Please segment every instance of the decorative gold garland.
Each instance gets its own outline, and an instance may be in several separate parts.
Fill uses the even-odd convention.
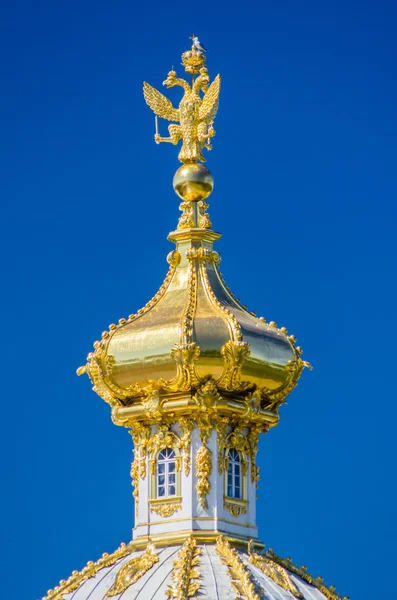
[[[170,585],[165,594],[171,599],[178,600],[187,600],[198,592],[201,584],[199,580],[200,574],[197,567],[200,553],[200,548],[196,546],[196,541],[193,536],[189,536],[184,543],[178,554],[178,559],[174,561],[174,568],[172,574],[172,578],[175,585]]]
[[[197,482],[196,487],[201,507],[208,510],[208,503],[207,496],[209,493],[211,488],[210,477],[212,470],[212,452],[206,445],[202,445],[199,449],[196,455],[196,464]]]
[[[239,556],[236,550],[231,548],[228,540],[225,537],[221,536],[217,538],[216,547],[216,551],[221,557],[223,562],[227,565],[232,584],[236,592],[245,600],[261,600],[259,595],[255,592],[255,586],[250,572]]]
[[[270,547],[265,554],[266,557],[277,563],[289,571],[297,575],[306,582],[313,586],[324,594],[325,597],[329,600],[350,600],[347,596],[341,597],[336,591],[335,586],[328,586],[324,584],[322,577],[314,577],[306,572],[306,566],[298,567],[293,564],[290,558],[284,559],[275,554]]]
[[[106,594],[107,598],[113,596],[120,594],[133,584],[149,570],[153,565],[159,561],[159,558],[156,553],[154,544],[149,543],[146,548],[144,554],[129,561],[121,567],[117,574],[113,585]]]
[[[41,600],[62,600],[63,596],[75,590],[85,581],[95,576],[97,572],[106,567],[113,565],[121,558],[130,554],[133,550],[133,541],[128,544],[122,543],[112,554],[104,553],[100,559],[96,562],[90,561],[87,564],[81,571],[73,571],[71,576],[66,580],[61,580],[58,586],[53,589],[48,591],[46,596]]]

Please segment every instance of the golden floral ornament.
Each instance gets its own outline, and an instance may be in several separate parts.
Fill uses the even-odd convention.
[[[238,501],[229,499],[225,499],[224,504],[224,508],[228,510],[228,511],[231,515],[232,516],[236,518],[242,515],[247,513],[247,509],[248,503],[247,501]]]
[[[221,400],[221,396],[218,390],[217,385],[212,377],[208,377],[207,380],[202,383],[193,398],[199,408],[200,411],[206,412],[212,409],[211,412],[216,408],[219,400]]]
[[[170,517],[176,512],[182,509],[182,504],[178,502],[177,503],[173,502],[165,502],[163,503],[155,504],[151,504],[150,511],[155,513],[162,517]]]
[[[189,536],[185,541],[181,549],[178,554],[178,558],[174,563],[174,567],[172,573],[172,577],[174,584],[169,586],[166,592],[168,598],[176,600],[185,600],[196,595],[199,590],[201,585],[199,580],[200,576],[198,565],[200,553],[200,549],[197,545],[193,536]]]
[[[142,555],[129,561],[121,567],[116,576],[115,582],[106,595],[109,597],[121,594],[145,574],[153,565],[159,561],[154,544],[149,543]]]

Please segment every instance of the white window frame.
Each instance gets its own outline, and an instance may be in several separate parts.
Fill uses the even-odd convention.
[[[177,456],[175,450],[171,448],[165,448],[160,450],[157,457],[156,466],[156,496],[158,499],[175,498],[177,495]],[[160,474],[160,465],[164,465],[164,472]],[[164,488],[164,494],[160,496],[160,489]],[[160,483],[160,477],[164,477],[164,483]],[[173,485],[174,492],[170,494],[170,489]],[[172,469],[169,468],[173,465]]]

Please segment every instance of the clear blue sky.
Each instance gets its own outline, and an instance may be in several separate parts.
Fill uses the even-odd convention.
[[[223,86],[213,151],[207,158],[217,184],[209,208],[214,227],[224,235],[217,246],[223,258],[222,271],[230,287],[250,308],[294,332],[312,366],[281,411],[281,424],[261,441],[260,538],[282,555],[288,555],[353,599],[392,598],[396,529],[396,394],[395,390],[397,137],[396,28],[397,9],[394,2],[317,1],[180,3],[85,0],[4,2],[0,12],[2,54],[0,108],[2,215],[2,390],[1,453],[3,460],[2,512],[5,538],[0,547],[3,578],[1,597],[17,600],[36,599],[90,560],[130,539],[133,516],[130,481],[131,439],[126,431],[111,424],[109,407],[91,391],[88,379],[74,375],[103,329],[138,309],[155,293],[166,271],[167,233],[174,228],[180,211],[170,182],[178,165],[176,148],[153,144],[154,120],[142,97],[142,80],[159,87],[173,64],[176,68],[194,30],[207,47],[210,75],[223,74]]]

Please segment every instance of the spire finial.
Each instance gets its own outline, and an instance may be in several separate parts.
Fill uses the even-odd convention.
[[[221,78],[218,74],[210,85],[209,71],[205,68],[205,54],[206,50],[194,34],[190,37],[193,41],[192,49],[183,53],[182,62],[186,72],[193,75],[193,80],[191,85],[184,79],[178,78],[176,72],[172,69],[162,84],[167,88],[178,86],[183,88],[184,93],[178,108],[174,107],[169,99],[147,83],[144,83],[144,97],[146,102],[156,115],[156,126],[155,141],[158,145],[163,142],[168,142],[175,145],[182,141],[182,146],[178,157],[184,166],[177,170],[174,180],[174,189],[179,196],[186,201],[196,201],[203,200],[208,197],[212,190],[213,184],[212,176],[208,169],[199,163],[204,163],[203,149],[212,150],[211,140],[216,134],[213,124],[218,109]],[[175,122],[168,127],[169,137],[162,137],[158,130],[157,117]],[[199,76],[194,80],[194,74]]]

